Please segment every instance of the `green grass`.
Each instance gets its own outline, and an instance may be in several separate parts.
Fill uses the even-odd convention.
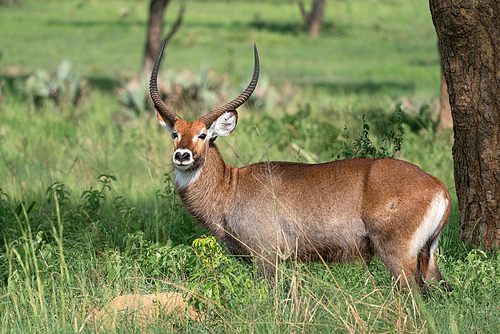
[[[0,80],[2,84],[0,110],[0,308],[2,333],[53,332],[95,332],[91,314],[119,294],[177,291],[194,296],[193,302],[208,315],[201,323],[193,321],[184,324],[169,316],[149,328],[154,332],[170,330],[168,323],[178,323],[178,332],[452,332],[498,332],[500,328],[500,257],[466,248],[458,239],[458,209],[454,199],[452,215],[440,243],[440,269],[456,291],[423,298],[395,288],[381,262],[332,265],[293,263],[281,265],[275,290],[252,279],[253,267],[236,260],[214,243],[203,252],[192,243],[208,233],[195,224],[182,207],[170,181],[172,145],[169,134],[160,127],[151,112],[134,116],[120,105],[115,91],[140,69],[148,3],[135,1],[28,1],[0,6]],[[405,133],[402,150],[395,157],[412,162],[443,181],[455,199],[451,151],[453,134],[432,131],[437,117],[439,82],[439,63],[434,32],[426,1],[339,1],[327,1],[325,29],[316,40],[303,35],[297,3],[277,1],[187,1],[184,23],[168,48],[161,68],[179,73],[184,69],[197,74],[202,64],[208,64],[211,73],[228,81],[227,96],[234,96],[248,81],[252,68],[252,43],[257,42],[262,68],[258,96],[240,109],[238,126],[232,135],[216,141],[227,163],[240,166],[266,159],[311,162],[325,162],[337,158],[345,142],[344,129],[351,140],[361,131],[363,113],[370,126],[370,137],[377,146],[382,142],[379,133],[394,125],[398,111],[402,109]],[[62,60],[68,59],[90,85],[79,105],[47,103],[38,108],[18,87],[39,68],[53,73]],[[191,120],[201,115],[199,102],[189,100],[179,113]],[[132,321],[116,332],[142,332],[138,324]],[[173,3],[166,16],[166,26],[174,20],[179,3]],[[128,17],[119,16],[122,8],[130,9]]]
[[[145,212],[129,206],[106,188],[98,188],[93,198],[104,192],[106,200],[94,205],[91,199],[77,207],[73,206],[71,195],[60,196],[60,207],[49,197],[29,212],[21,209],[19,218],[15,217],[15,209],[3,195],[0,210],[4,215],[4,230],[11,238],[0,256],[2,327],[4,333],[82,331],[91,334],[95,328],[91,316],[94,309],[100,309],[115,296],[130,293],[153,293],[165,291],[177,291],[193,297],[192,301],[206,315],[200,322],[192,321],[177,328],[182,332],[262,332],[266,331],[353,332],[429,332],[433,333],[496,332],[500,325],[498,314],[500,258],[486,255],[477,250],[467,251],[454,239],[453,232],[446,230],[441,247],[440,268],[456,291],[424,298],[400,290],[394,285],[382,263],[377,259],[367,266],[361,263],[324,266],[320,263],[287,263],[282,265],[276,278],[277,288],[273,289],[252,280],[252,267],[231,257],[220,246],[202,241],[206,247],[188,246],[204,232],[191,225],[168,181],[154,200],[154,211]],[[132,320],[128,323],[117,323],[118,332],[135,333],[144,329]],[[176,319],[168,316],[149,326],[155,333]],[[452,220],[458,219],[455,211]]]
[[[271,78],[273,82],[289,81],[294,83],[310,85],[327,90],[363,91],[401,94],[414,93],[426,97],[437,94],[439,86],[439,61],[435,35],[426,1],[399,1],[333,1],[327,4],[325,31],[319,39],[311,40],[301,32],[302,23],[295,2],[266,2],[238,1],[234,2],[194,1],[187,2],[184,22],[168,49],[162,68],[199,70],[200,64],[207,64],[218,73],[229,72],[234,79],[246,81],[252,65],[252,43],[257,42],[262,60],[262,75]],[[1,65],[5,72],[28,73],[38,68],[52,69],[65,59],[82,68],[83,74],[94,82],[102,85],[119,83],[122,78],[139,71],[145,37],[145,25],[147,21],[147,3],[134,1],[27,1],[17,5],[4,6],[0,16],[0,35],[3,55]],[[178,6],[175,2],[168,10],[164,26],[169,27],[176,15]],[[130,16],[121,17],[119,11],[124,8],[130,9]]]

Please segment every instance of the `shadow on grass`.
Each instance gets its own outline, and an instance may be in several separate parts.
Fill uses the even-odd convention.
[[[279,21],[261,20],[260,15],[254,15],[253,21],[249,22],[234,21],[230,23],[216,22],[194,22],[190,23],[191,27],[197,26],[205,29],[222,30],[220,29],[242,30],[253,29],[286,35],[298,36],[305,33],[305,26],[303,21]],[[145,21],[136,20],[134,21],[124,19],[122,20],[115,20],[103,21],[91,20],[85,21],[51,20],[46,22],[46,25],[52,27],[78,27],[88,28],[97,27],[118,28],[122,29],[131,26],[138,26],[142,27],[146,25]],[[344,36],[348,34],[349,29],[351,29],[350,25],[341,24],[333,22],[323,22],[321,34],[339,36]]]
[[[261,31],[264,30],[268,32],[277,33],[287,35],[291,35],[296,36],[302,34],[304,31],[304,27],[303,23],[299,22],[294,22],[262,21],[258,19],[256,19],[244,27],[241,25],[242,29],[248,27],[256,29]]]
[[[113,93],[114,89],[122,86],[122,81],[115,79],[114,79],[107,77],[86,77],[88,80],[90,85],[102,91]]]
[[[138,26],[142,27],[146,25],[146,21],[135,20],[135,21],[124,19],[122,20],[111,20],[107,21],[103,20],[96,21],[98,20],[77,21],[79,20],[50,20],[46,22],[46,25],[52,27],[84,27],[82,28],[94,27],[122,28],[129,26]]]
[[[258,17],[254,17],[254,20],[248,24],[239,24],[238,27],[241,28],[251,28],[256,29],[260,31],[264,31],[286,35],[290,35],[297,36],[306,34],[305,29],[305,24],[301,21],[291,21],[287,22],[271,21],[261,21]],[[331,22],[323,22],[321,30],[321,35],[337,36],[343,36],[347,35],[349,30],[351,27],[347,25]]]
[[[121,87],[122,83],[120,80],[106,77],[85,77],[88,81],[91,86],[99,90],[110,93],[114,93],[113,92],[115,88]],[[22,75],[16,76],[6,75],[0,74],[0,82],[5,82],[5,87],[11,92],[15,94],[19,94],[19,87],[17,87],[16,81],[20,80],[23,81],[29,76],[27,75]]]
[[[351,93],[355,94],[364,93],[374,94],[384,92],[391,92],[395,91],[402,92],[406,92],[411,91],[415,89],[415,84],[407,82],[389,81],[372,81],[368,81],[348,82],[316,82],[311,85],[315,88],[336,92]]]
[[[0,82],[5,82],[6,88],[10,89],[10,91],[14,91],[16,85],[15,84],[16,80],[18,79],[22,79],[26,77],[25,75],[21,75],[17,76],[6,75],[0,74]]]

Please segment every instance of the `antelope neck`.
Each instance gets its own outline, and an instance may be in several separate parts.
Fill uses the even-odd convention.
[[[188,172],[177,170],[174,166],[174,178],[179,195],[187,210],[200,222],[213,233],[220,238],[224,238],[225,230],[223,225],[225,220],[224,215],[228,199],[232,197],[236,189],[238,182],[238,167],[233,167],[226,165],[216,147],[214,143],[210,143],[206,157],[205,164],[196,170]],[[185,185],[185,180],[191,177],[190,184]],[[188,175],[188,173],[193,173],[198,175]]]

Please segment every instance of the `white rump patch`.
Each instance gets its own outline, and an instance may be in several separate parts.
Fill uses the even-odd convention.
[[[448,205],[448,200],[441,194],[434,197],[427,210],[427,212],[423,220],[412,237],[409,250],[409,254],[412,258],[417,256],[420,251],[434,234],[438,228],[442,220]],[[431,261],[438,242],[438,238],[436,238],[431,246]]]
[[[203,167],[202,165],[201,167],[193,171],[184,171],[177,168],[174,168],[174,181],[179,190],[187,187],[189,186],[198,179],[202,171]]]

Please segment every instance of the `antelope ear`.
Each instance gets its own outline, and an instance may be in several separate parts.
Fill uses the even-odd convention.
[[[163,126],[171,133],[173,132],[173,128],[174,128],[173,124],[167,119],[163,118],[156,108],[155,109],[156,113],[159,123]]]
[[[210,140],[213,141],[219,136],[226,136],[230,134],[234,129],[237,123],[237,118],[238,118],[236,110],[229,110],[220,116],[210,127],[209,132]]]

